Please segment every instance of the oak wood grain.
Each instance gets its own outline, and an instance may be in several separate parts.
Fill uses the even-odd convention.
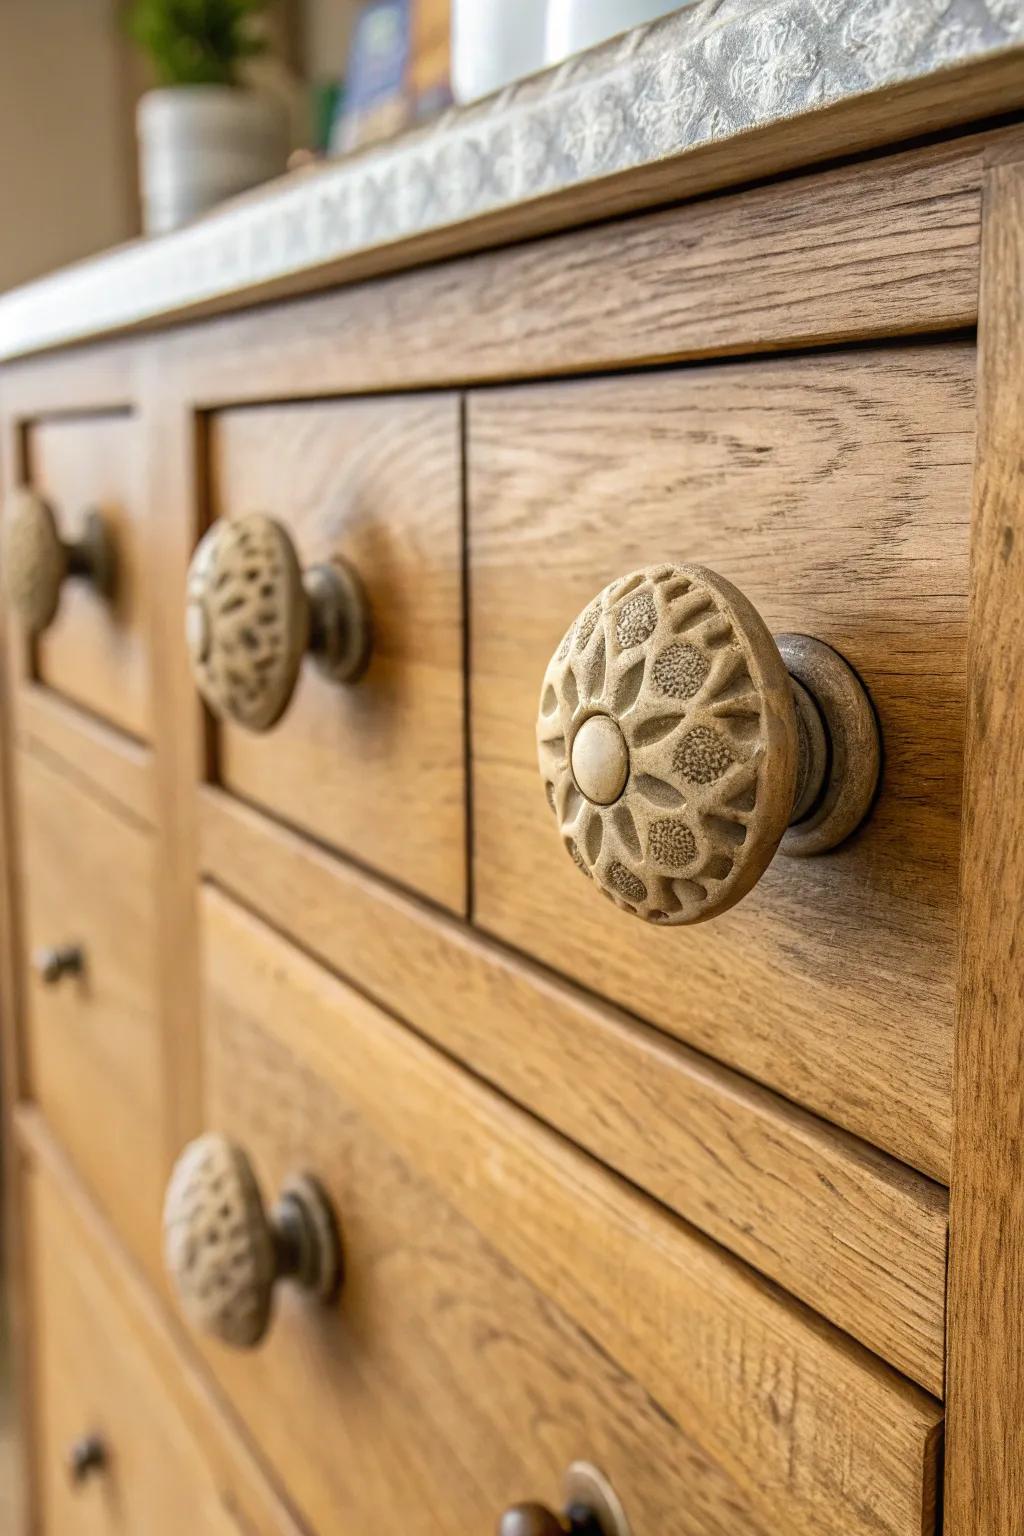
[[[38,755],[50,755],[61,761],[67,771],[83,776],[103,794],[143,823],[154,825],[159,815],[153,750],[148,746],[136,741],[75,706],[51,690],[28,681],[17,690],[11,731],[18,745]]]
[[[1024,165],[993,168],[987,184],[979,336],[978,415],[968,667],[968,697],[955,1073],[949,1307],[950,1418],[945,1527],[950,1536],[1006,1536],[1019,1527],[1024,1490],[1024,972],[1020,943],[1019,892],[1024,864],[1024,817],[1020,788],[1024,765],[1024,723],[1021,716],[1021,670],[1024,663],[1024,459],[1021,448],[1024,413]]]
[[[0,405],[8,424],[44,416],[122,412],[130,409],[135,393],[135,372],[141,349],[138,341],[124,340],[95,340],[88,347],[6,362],[0,373]]]
[[[974,348],[956,342],[490,392],[470,398],[468,417],[469,551],[475,919],[484,928],[939,1179],[948,1179],[951,1056],[973,413]],[[886,760],[879,804],[864,829],[834,853],[814,859],[777,858],[754,891],[732,911],[694,930],[650,930],[608,907],[563,854],[536,767],[534,721],[545,667],[572,617],[615,576],[663,559],[707,564],[743,589],[772,630],[809,633],[838,649],[864,680],[879,716]]]
[[[445,396],[422,399],[277,406],[226,412],[211,418],[209,446],[211,513],[229,518],[260,510],[286,523],[304,566],[341,554],[354,566],[365,586],[371,612],[373,647],[369,668],[356,684],[339,686],[306,664],[285,718],[262,737],[225,722],[217,727],[219,779],[231,790],[454,910],[465,908],[465,728],[463,699],[460,450],[458,401]]]
[[[145,436],[145,493],[150,512],[151,567],[161,574],[153,589],[151,639],[154,673],[160,680],[160,707],[154,717],[154,777],[158,810],[154,836],[159,876],[155,893],[158,930],[157,967],[163,1053],[162,1072],[165,1118],[164,1164],[168,1173],[182,1144],[200,1131],[200,1068],[196,910],[196,786],[208,769],[208,743],[203,715],[188,663],[182,618],[187,566],[199,532],[206,485],[201,426],[189,402],[169,386],[160,344],[147,345],[139,366],[139,414]]]
[[[29,1095],[40,1105],[132,1250],[159,1274],[159,1218],[165,1165],[162,1138],[164,1088],[156,991],[155,860],[151,837],[49,762],[20,753],[17,765],[23,867],[25,1019]],[[83,946],[85,973],[46,986],[33,959],[41,949],[71,943]]]
[[[320,1176],[341,1217],[346,1257],[346,1287],[337,1305],[323,1311],[294,1295],[284,1300],[265,1348],[244,1356],[211,1345],[205,1352],[213,1371],[293,1492],[300,1511],[317,1528],[346,1523],[381,1533],[482,1530],[524,1490],[549,1500],[570,1454],[603,1466],[639,1529],[680,1536],[743,1530],[829,1536],[926,1531],[932,1518],[940,1406],[558,1137],[513,1108],[213,891],[203,901],[206,990],[206,1098],[209,1123],[241,1141],[270,1188],[289,1171],[305,1167]]]
[[[136,422],[126,413],[41,419],[29,425],[26,441],[28,477],[33,487],[52,502],[63,538],[77,537],[84,511],[98,508],[113,538],[117,564],[116,588],[113,597],[99,595],[86,581],[65,581],[56,622],[36,642],[35,671],[41,681],[139,739],[147,739],[151,728],[151,677],[147,634],[149,586],[144,505],[140,496],[141,446]]]
[[[199,1370],[181,1351],[163,1315],[120,1254],[113,1233],[88,1202],[70,1164],[53,1145],[41,1119],[24,1109],[18,1119],[19,1141],[26,1150],[26,1230],[34,1295],[37,1394],[34,1424],[41,1470],[41,1497],[35,1529],[43,1536],[178,1536],[186,1529],[200,1536],[300,1536],[300,1528],[252,1460],[238,1434],[219,1411]],[[97,1434],[109,1452],[109,1464],[77,1489],[69,1479],[65,1458],[72,1443],[83,1434]]]
[[[988,138],[973,138],[871,162],[456,260],[284,305],[188,326],[166,337],[169,360],[199,404],[469,382],[561,373],[969,325],[976,318],[981,159]]]
[[[940,1397],[943,1383],[946,1192],[867,1146],[607,1005],[596,1002],[549,973],[326,854],[217,792],[206,792],[202,804],[202,862],[216,880],[386,1008],[412,1024],[493,1084],[817,1309]]]
[[[13,1536],[25,1536],[35,1496],[35,1449],[29,1427],[32,1399],[31,1306],[24,1232],[23,1189],[14,1142],[15,1108],[24,1090],[26,1069],[24,1033],[21,1026],[21,928],[20,841],[14,795],[12,700],[9,682],[13,670],[8,626],[0,623],[0,1127],[3,1137],[0,1165],[2,1200],[0,1240],[6,1355],[6,1511]],[[20,452],[16,433],[9,422],[0,418],[0,478],[4,478]]]

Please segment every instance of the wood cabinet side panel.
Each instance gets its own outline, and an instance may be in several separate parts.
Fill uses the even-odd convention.
[[[1024,452],[1024,165],[993,167],[986,188],[978,362],[978,431],[975,482],[963,843],[960,883],[960,929],[951,1204],[948,1365],[949,1395],[945,1512],[947,1536],[1015,1536],[1024,1506],[1024,953],[1020,925],[1020,894],[1024,871]]]

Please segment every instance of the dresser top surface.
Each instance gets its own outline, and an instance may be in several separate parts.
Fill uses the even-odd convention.
[[[0,297],[0,360],[291,295],[681,200],[848,154],[862,152],[1024,108],[1024,7],[1011,0],[698,0],[681,10],[468,107],[452,109],[428,126],[352,156],[292,174],[229,203],[172,235],[131,242]]]

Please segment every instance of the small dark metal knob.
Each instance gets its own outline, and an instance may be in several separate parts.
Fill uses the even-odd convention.
[[[34,955],[34,966],[43,984],[49,986],[57,985],[64,977],[81,975],[84,969],[85,959],[84,952],[81,946],[76,944],[67,944],[59,946],[41,949]]]
[[[534,1502],[519,1504],[508,1509],[499,1522],[497,1536],[630,1536],[629,1525],[617,1496],[605,1477],[588,1463],[577,1462],[570,1467],[565,1480],[565,1509],[562,1516],[556,1516],[548,1507]]]
[[[84,1484],[91,1476],[104,1470],[108,1464],[108,1454],[104,1441],[97,1434],[88,1434],[75,1441],[71,1447],[67,1459],[68,1473],[71,1481],[76,1487]]]
[[[562,1518],[556,1517],[547,1507],[534,1503],[516,1505],[505,1512],[499,1525],[498,1536],[612,1536],[604,1531],[597,1516],[589,1509],[579,1506],[569,1509]]]
[[[566,1536],[567,1526],[544,1506],[533,1503],[516,1505],[506,1511],[501,1520],[498,1529],[498,1536]]]

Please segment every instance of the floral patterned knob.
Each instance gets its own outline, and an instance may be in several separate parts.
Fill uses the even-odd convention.
[[[583,874],[619,907],[656,924],[673,925],[700,922],[727,910],[753,887],[781,845],[791,853],[819,852],[843,840],[865,816],[878,780],[879,746],[873,711],[858,678],[839,654],[807,636],[781,636],[775,641],[751,602],[726,579],[700,566],[663,565],[646,568],[610,584],[572,623],[545,673],[537,729],[540,772],[565,848]]]
[[[274,1209],[267,1213],[249,1159],[242,1150],[219,1135],[208,1134],[191,1143],[181,1154],[168,1185],[164,1213],[165,1262],[185,1312],[196,1327],[237,1348],[251,1348],[263,1339],[270,1321],[274,1289],[280,1280],[290,1279],[326,1302],[335,1295],[341,1279],[341,1253],[337,1227],[329,1202],[317,1181],[307,1174],[289,1178]]]
[[[56,617],[64,580],[70,576],[87,578],[102,595],[111,595],[114,579],[114,551],[109,532],[100,514],[92,509],[84,515],[81,537],[68,542],[61,538],[54,512],[48,501],[27,488],[17,489],[10,501],[4,522],[2,556],[4,584],[7,599],[31,635],[46,630]]]
[[[268,730],[280,719],[293,696],[305,652],[310,651],[321,670],[335,682],[354,682],[364,671],[369,659],[371,639],[369,613],[361,581],[353,568],[339,557],[303,572],[290,536],[282,524],[260,513],[236,520],[215,522],[197,546],[189,569],[186,611],[186,640],[197,686],[213,712],[257,733]]]

